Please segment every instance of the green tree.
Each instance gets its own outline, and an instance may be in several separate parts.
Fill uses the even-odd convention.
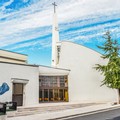
[[[118,101],[119,99],[118,103],[120,103],[120,59],[119,54],[120,50],[119,48],[119,44],[117,40],[112,40],[111,35],[110,37],[110,33],[108,30],[104,36],[105,40],[106,39],[105,43],[102,44],[102,46],[98,46],[99,49],[103,50],[104,53],[103,53],[101,57],[104,59],[108,59],[106,60],[108,61],[106,65],[104,65],[96,64],[96,68],[95,66],[96,70],[97,70],[103,74],[104,76],[104,78],[102,82],[102,85],[105,85],[110,88],[117,89],[118,91],[118,98],[119,96]]]

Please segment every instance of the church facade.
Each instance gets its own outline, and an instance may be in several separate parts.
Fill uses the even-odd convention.
[[[78,44],[70,42],[64,41],[62,42],[61,43],[61,50],[59,60],[59,64],[58,62],[57,67],[61,67],[63,68],[70,69],[70,72],[68,76],[69,96],[69,101],[78,101],[83,103],[84,102],[115,102],[117,97],[117,91],[109,88],[104,85],[105,86],[101,86],[102,83],[101,82],[104,78],[99,72],[94,69],[96,63],[97,64],[105,64],[105,63],[100,56],[101,56],[101,54],[95,51]]]
[[[56,9],[54,9],[53,21],[52,40],[52,54],[51,67],[47,66],[37,65],[31,65],[27,64],[27,56],[25,55],[21,55],[17,53],[12,53],[8,51],[0,50],[0,85],[5,82],[9,85],[10,89],[9,91],[2,95],[0,95],[0,102],[16,101],[19,106],[25,106],[36,105],[42,102],[74,102],[87,103],[96,102],[94,103],[101,102],[116,102],[117,100],[117,90],[112,89],[108,88],[105,86],[101,86],[101,81],[102,81],[104,76],[103,76],[94,69],[96,63],[97,64],[105,64],[105,62],[100,58],[101,54],[91,49],[90,49],[78,44],[66,41],[60,41],[59,38],[59,34]],[[3,56],[2,52],[6,52],[7,53]]]
[[[93,50],[86,47],[72,42],[66,41],[60,41],[59,38],[59,32],[57,19],[57,15],[56,10],[54,10],[53,23],[52,42],[52,66],[57,67],[69,69],[70,71],[68,78],[68,82],[69,90],[68,88],[69,97],[69,101],[91,102],[113,102],[117,100],[117,90],[115,90],[108,88],[105,86],[101,86],[101,81],[102,81],[104,77],[94,69],[96,63],[97,64],[105,64],[106,62],[101,59],[101,54]]]

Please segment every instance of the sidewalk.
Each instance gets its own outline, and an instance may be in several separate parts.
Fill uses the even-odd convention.
[[[39,114],[30,115],[26,116],[15,117],[7,118],[7,120],[46,120],[58,118],[69,116],[75,115],[78,114],[82,114],[80,115],[87,114],[92,114],[93,112],[102,111],[108,109],[114,109],[118,107],[120,107],[120,105],[115,105],[113,106],[109,104],[96,104],[94,105],[83,107],[72,109],[60,110],[60,111],[58,110],[50,112],[46,112]],[[48,104],[44,105],[47,106],[47,105]]]

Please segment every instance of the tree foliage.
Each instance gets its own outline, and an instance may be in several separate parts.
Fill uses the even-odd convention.
[[[96,64],[96,70],[100,71],[104,76],[104,80],[102,81],[102,85],[106,85],[111,88],[120,89],[120,58],[119,54],[120,50],[118,41],[116,40],[112,40],[111,35],[110,37],[110,32],[106,32],[106,34],[104,36],[105,40],[106,39],[105,43],[101,46],[98,46],[98,48],[100,48],[104,52],[101,57],[104,59],[107,59],[108,61],[106,65],[104,65]]]

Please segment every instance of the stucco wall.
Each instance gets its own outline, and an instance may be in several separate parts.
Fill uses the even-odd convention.
[[[70,70],[58,68],[51,67],[43,66],[39,66],[39,75],[48,76],[55,76],[68,75],[70,71]]]
[[[25,79],[29,80],[29,81],[25,86],[25,100],[24,102],[25,106],[31,105],[34,104],[38,104],[39,92],[38,94],[39,90],[39,80],[38,75],[39,77],[39,72],[38,67],[32,66],[19,65],[15,64],[4,63],[0,63],[0,87],[4,81],[5,82],[9,85],[10,89],[9,91],[4,94],[0,96],[0,102],[11,101],[12,101],[12,80],[11,80],[12,78]]]
[[[69,69],[71,70],[69,74],[69,101],[73,101],[90,102],[113,102],[117,100],[117,91],[112,89],[108,88],[105,86],[100,87],[101,83],[101,80],[103,80],[103,76],[97,71],[94,69],[92,68],[95,67],[95,64],[100,63],[104,64],[104,61],[99,57],[102,55],[90,49],[80,45],[70,42],[62,42],[61,48],[60,59],[58,66],[64,68]]]

